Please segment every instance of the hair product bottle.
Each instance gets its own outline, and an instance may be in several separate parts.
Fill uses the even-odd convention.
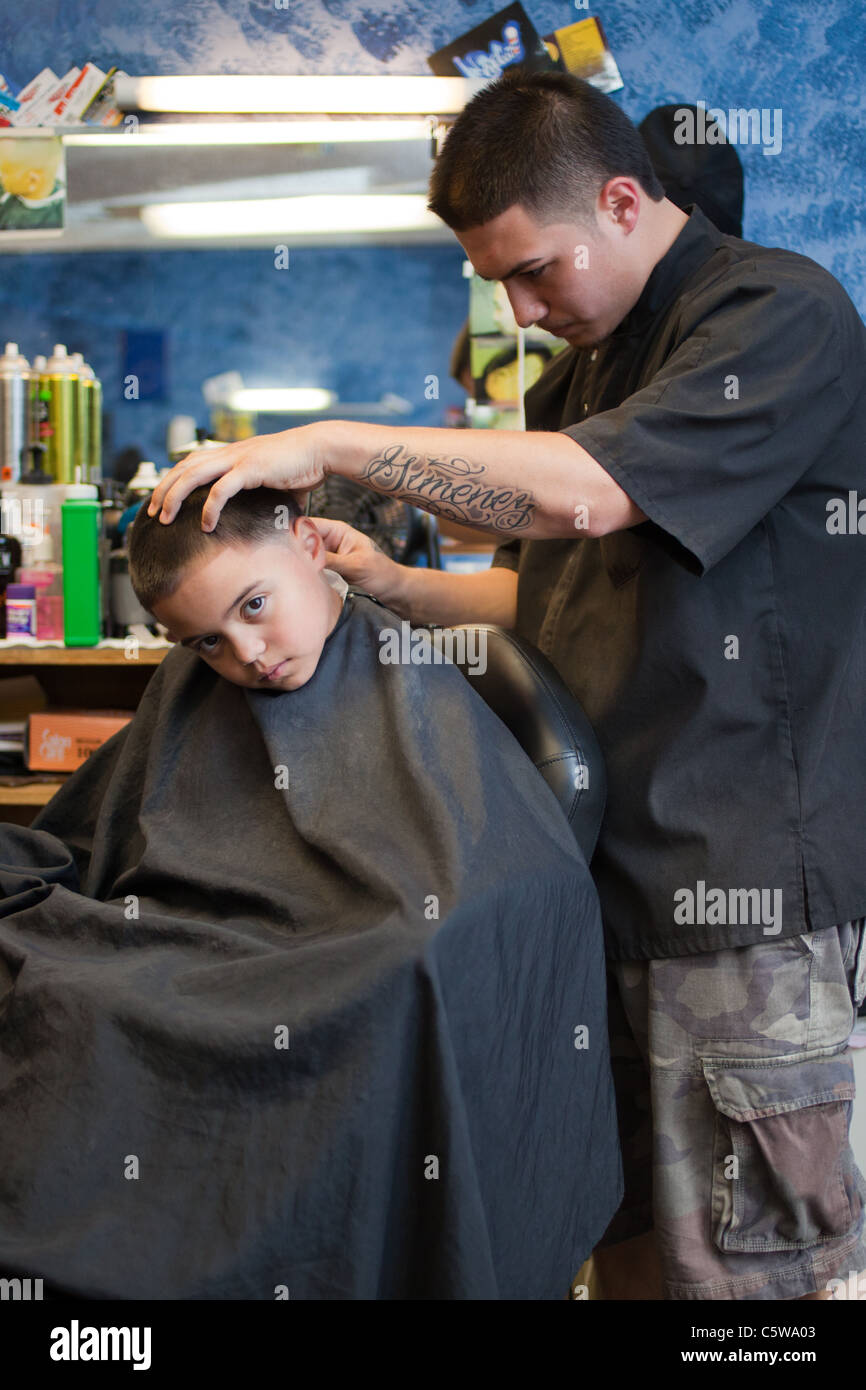
[[[40,380],[40,394],[47,402],[47,421],[44,428],[43,441],[47,445],[45,467],[58,483],[72,483],[75,479],[76,431],[78,376],[64,344],[57,344],[46,364],[45,374]]]
[[[101,572],[103,549],[101,542],[102,508],[96,496],[67,497],[61,506],[64,619],[64,641],[67,646],[96,646],[101,639],[102,601]],[[87,487],[88,492],[95,493],[96,488]]]
[[[27,359],[19,352],[17,342],[7,342],[0,360],[0,482],[17,482],[23,468],[27,467],[26,452],[30,441],[29,400],[31,385],[31,370]]]

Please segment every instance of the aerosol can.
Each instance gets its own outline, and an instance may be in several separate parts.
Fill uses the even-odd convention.
[[[29,414],[28,406],[31,383],[31,370],[27,359],[19,352],[17,343],[7,342],[0,363],[0,482],[14,483],[18,481],[22,471],[27,469],[29,456],[27,452],[30,443]]]
[[[45,468],[58,483],[71,483],[75,481],[78,375],[64,344],[56,344],[52,356],[47,360],[45,373],[40,379],[40,396],[47,404],[47,419],[43,424],[43,442],[46,446]]]
[[[101,381],[88,365],[86,371],[90,374],[86,381],[85,397],[89,412],[90,467],[87,482],[98,483],[102,481],[102,402],[103,394]]]
[[[41,377],[45,375],[47,367],[45,355],[38,354],[34,357],[30,372],[28,390],[28,415],[29,457],[36,457],[34,449],[38,450],[38,458],[43,459],[45,452],[44,432],[43,425],[48,421],[48,405],[47,392],[43,400],[40,390]],[[25,471],[22,465],[22,473]]]
[[[77,376],[75,398],[75,433],[73,459],[73,476],[82,483],[90,482],[91,456],[91,413],[90,398],[93,388],[94,374],[92,368],[86,365],[82,352],[73,353],[70,359]]]

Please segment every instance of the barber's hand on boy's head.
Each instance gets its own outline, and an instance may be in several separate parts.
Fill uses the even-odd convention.
[[[202,510],[202,530],[213,531],[225,502],[242,489],[261,486],[292,491],[301,507],[305,505],[307,493],[323,481],[326,474],[318,456],[316,424],[293,428],[270,435],[253,437],[217,448],[197,451],[181,460],[160,479],[147,506],[147,514],[152,515],[162,508],[159,520],[167,524],[174,519],[183,500],[198,487],[216,478]]]

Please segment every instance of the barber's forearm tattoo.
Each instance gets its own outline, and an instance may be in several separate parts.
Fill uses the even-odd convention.
[[[528,491],[485,483],[486,466],[458,457],[422,456],[411,453],[397,442],[386,447],[366,464],[359,479],[379,491],[397,496],[428,511],[459,523],[509,533],[525,529],[532,524],[536,509],[534,496]]]

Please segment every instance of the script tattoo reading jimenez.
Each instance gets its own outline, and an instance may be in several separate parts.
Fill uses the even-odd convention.
[[[535,507],[531,492],[487,485],[483,481],[486,467],[458,457],[447,459],[434,456],[422,457],[406,452],[400,443],[388,446],[365,466],[361,479],[379,491],[393,494],[420,505],[451,520],[465,524],[486,526],[498,531],[511,532],[523,530],[532,523]]]

